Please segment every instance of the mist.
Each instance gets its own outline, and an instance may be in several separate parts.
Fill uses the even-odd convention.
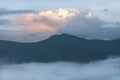
[[[109,59],[98,61],[87,63],[79,63],[65,62],[61,62],[45,63],[32,63],[16,64],[1,64],[0,67],[0,80],[119,80],[120,78],[120,58],[109,58]]]

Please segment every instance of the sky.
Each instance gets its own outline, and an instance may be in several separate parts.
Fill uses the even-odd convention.
[[[5,0],[0,2],[0,39],[4,40],[8,40],[22,42],[34,42],[44,40],[48,38],[53,35],[65,33],[89,39],[101,39],[108,40],[118,38],[120,37],[120,14],[119,16],[120,10],[119,11],[120,4],[119,6],[120,2],[119,0],[102,0],[104,1],[98,0],[69,0],[71,1],[65,0],[52,0],[54,1],[46,0],[41,1],[39,0],[18,0],[20,1],[12,0]]]

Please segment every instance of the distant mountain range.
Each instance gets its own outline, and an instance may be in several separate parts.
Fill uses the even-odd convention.
[[[71,35],[65,34],[61,34],[63,35],[55,35],[43,41],[34,43],[20,43],[8,41],[0,41],[0,59],[5,60],[8,62],[22,63],[23,62],[46,62],[63,61],[81,62],[87,62],[96,60],[100,60],[108,58],[110,56],[120,56],[120,39],[110,40],[111,41],[99,40],[88,40],[80,38]]]

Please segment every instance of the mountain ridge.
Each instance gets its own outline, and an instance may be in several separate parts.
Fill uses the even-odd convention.
[[[107,41],[103,40],[90,40],[84,39],[74,36],[66,34],[61,34],[63,35],[56,35],[52,36],[49,38],[45,40],[39,42],[31,43],[20,43],[8,41],[0,41],[0,59],[4,59],[8,62],[14,62],[18,63],[29,62],[46,62],[63,61],[82,62],[87,62],[92,61],[105,59],[112,55],[119,56],[120,56],[120,44],[114,40]]]
[[[113,39],[109,40],[106,40],[102,39],[104,40],[100,39],[89,39],[78,37],[73,35],[62,33],[64,34],[59,34],[53,35],[46,39],[41,41],[31,42],[20,42],[8,40],[0,40],[0,42],[3,41],[1,42],[6,42],[19,43],[24,43],[22,44],[26,43],[24,44],[34,43],[38,43],[49,39],[52,38],[63,36],[69,36],[83,40],[96,41],[120,41],[120,38]]]

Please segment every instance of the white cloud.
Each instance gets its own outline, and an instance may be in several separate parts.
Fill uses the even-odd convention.
[[[120,78],[120,67],[119,69],[120,63],[120,58],[111,58],[103,61],[99,61],[88,63],[78,63],[62,62],[46,63],[32,63],[20,64],[2,65],[1,63],[0,70],[0,80],[119,80]]]

